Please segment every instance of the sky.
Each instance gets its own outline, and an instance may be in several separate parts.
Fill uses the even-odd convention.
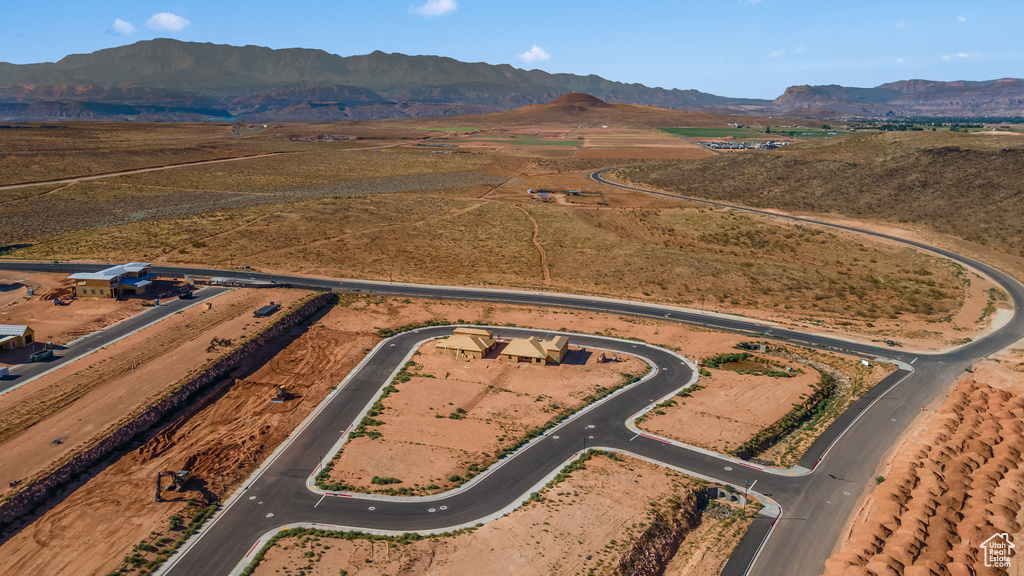
[[[1020,0],[947,1],[943,0],[599,0],[579,1],[411,0],[248,0],[244,3],[209,0],[126,0],[21,2],[7,1],[0,18],[0,61],[20,64],[56,61],[69,54],[84,53],[160,37],[199,42],[279,48],[314,48],[345,56],[381,51],[417,55],[441,55],[468,62],[502,63],[554,73],[595,74],[610,80],[666,88],[691,89],[729,97],[777,98],[788,86],[832,84],[865,87],[906,79],[971,80],[1024,77],[1024,45],[1015,39],[1024,20],[1024,3]]]

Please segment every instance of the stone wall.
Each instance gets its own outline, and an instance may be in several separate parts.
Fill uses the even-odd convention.
[[[76,480],[91,467],[142,435],[153,430],[170,414],[182,408],[197,395],[204,393],[248,360],[258,355],[267,344],[307,318],[326,305],[336,300],[336,296],[329,293],[322,293],[303,300],[296,306],[283,313],[271,324],[245,341],[234,350],[204,366],[172,387],[163,397],[148,406],[140,413],[128,417],[114,426],[106,433],[74,453],[63,464],[28,483],[0,503],[0,536],[15,520],[26,516]]]
[[[667,510],[658,512],[651,524],[637,539],[630,549],[621,557],[614,571],[615,576],[660,576],[675,555],[680,545],[690,531],[700,524],[701,512],[707,503],[707,494],[705,488],[695,487],[682,494],[679,499],[671,502]]]

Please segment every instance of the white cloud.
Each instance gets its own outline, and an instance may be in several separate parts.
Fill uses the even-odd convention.
[[[805,49],[803,46],[799,46],[791,50],[779,49],[773,51],[768,54],[769,58],[778,58],[790,54],[798,55],[805,53]]]
[[[136,31],[135,27],[129,22],[119,19],[115,19],[114,23],[112,24],[111,29],[115,34],[122,35],[130,35],[135,33]]]
[[[517,59],[527,64],[530,64],[539,61],[547,60],[551,57],[546,51],[537,45],[533,45],[530,50],[517,56]]]
[[[952,55],[944,55],[940,58],[945,61],[960,60],[971,59],[981,57],[981,53],[969,53],[962,52]]]
[[[169,12],[162,12],[153,15],[146,23],[146,27],[152,30],[165,31],[179,31],[189,26],[190,22],[185,18]]]
[[[906,24],[904,20],[903,20],[896,22],[895,27],[898,29],[902,29],[904,28]]]
[[[425,17],[439,16],[456,10],[459,4],[454,0],[427,0],[426,3],[419,7],[410,7],[410,12],[416,12]]]
[[[966,18],[963,16],[958,16],[957,19],[960,22],[966,22]]]

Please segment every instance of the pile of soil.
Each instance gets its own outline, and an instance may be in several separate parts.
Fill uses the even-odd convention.
[[[826,574],[835,576],[890,575],[947,575],[1006,574],[1002,570],[984,567],[984,551],[978,545],[997,533],[1020,533],[1024,495],[1024,398],[973,380],[964,380],[953,390],[936,414],[919,429],[929,432],[899,451],[889,472],[856,519],[848,539],[826,564]]]

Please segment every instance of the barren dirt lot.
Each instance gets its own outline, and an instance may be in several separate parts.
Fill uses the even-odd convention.
[[[181,499],[168,503],[153,502],[153,480],[157,471],[178,469],[189,457],[197,457],[196,478],[185,498],[215,497],[222,499],[272,451],[330,390],[324,375],[332,373],[336,383],[380,340],[377,329],[398,327],[429,320],[521,325],[553,330],[564,329],[640,338],[658,344],[679,347],[684,355],[699,356],[714,332],[656,321],[643,321],[589,313],[472,303],[425,301],[352,295],[342,302],[281,354],[188,419],[177,422],[163,434],[108,467],[0,547],[0,562],[14,576],[58,573],[68,576],[102,575],[117,568],[138,542],[157,543],[164,538],[175,538],[181,531],[169,529],[168,518],[188,508]],[[615,533],[608,538],[619,539],[624,525],[611,523],[604,514],[615,513],[616,506],[579,505],[567,519],[568,526],[600,526]],[[550,533],[531,530],[530,523],[515,523],[535,537],[551,537],[548,551],[580,541],[587,550],[569,554],[600,557],[607,542],[570,538],[554,540]],[[627,470],[628,477],[608,482],[614,498],[628,498],[634,489],[645,489],[649,473],[640,478]],[[281,384],[296,396],[297,403],[270,404],[269,399]],[[727,554],[717,543],[717,529],[709,535],[707,556],[724,559]],[[475,533],[507,534],[507,518],[498,529],[485,527]],[[488,546],[462,552],[478,559],[490,552]],[[213,310],[224,307],[217,298]],[[721,559],[710,563],[720,567]]]
[[[872,363],[870,367],[863,366],[857,358],[796,347],[772,345],[766,353],[752,354],[748,360],[726,364],[722,368],[706,367],[694,390],[660,405],[637,422],[639,426],[649,432],[722,453],[727,453],[788,413],[819,385],[823,372],[835,376],[837,385],[832,397],[823,401],[828,408],[821,417],[813,419],[782,438],[778,444],[756,457],[762,462],[784,467],[794,464],[822,430],[839,414],[849,399],[854,399],[894,370],[891,365]],[[711,333],[689,357],[699,362],[717,355],[739,353],[735,346],[743,340],[731,335]],[[791,368],[791,377],[751,373],[759,371],[784,371]]]
[[[1018,551],[1007,570],[984,566],[984,552],[978,545],[996,533],[1007,532],[1018,547],[1024,539],[1024,458],[1024,350],[1020,343],[975,367],[975,373],[961,380],[938,408],[922,415],[878,472],[880,483],[850,520],[843,539],[826,565],[828,575],[987,575],[1024,573]]]
[[[691,397],[672,399],[676,404],[657,409],[664,414],[651,413],[640,426],[646,431],[715,451],[724,452],[745,442],[761,429],[783,417],[802,396],[809,393],[820,379],[817,371],[791,362],[790,367],[803,370],[801,374],[793,377],[776,378],[765,376],[740,374],[730,370],[708,369],[712,376],[702,378],[698,383],[705,387],[692,393]],[[730,353],[736,350],[723,346],[720,353]]]
[[[10,491],[10,482],[24,480],[41,471],[54,461],[76,450],[131,412],[162,392],[209,359],[231,348],[230,344],[266,320],[253,319],[251,311],[271,299],[286,306],[306,293],[297,290],[271,289],[266,291],[236,290],[211,300],[212,308],[199,304],[124,339],[75,363],[64,366],[0,397],[0,496]]]
[[[560,413],[577,410],[586,404],[585,398],[601,388],[611,388],[623,384],[628,376],[644,374],[649,366],[639,358],[622,356],[619,362],[598,363],[599,353],[591,348],[584,351],[572,346],[562,364],[544,366],[498,360],[503,343],[484,359],[467,361],[435,354],[436,339],[423,343],[412,360],[416,365],[409,369],[411,380],[395,385],[397,389],[383,401],[384,410],[372,419],[380,424],[367,427],[367,435],[349,439],[334,463],[328,483],[339,483],[357,491],[376,491],[409,488],[416,494],[443,492],[461,483],[461,479],[491,465],[501,449],[515,446],[531,429],[542,426]],[[390,483],[386,485],[370,483],[375,478],[388,478]]]
[[[321,575],[354,574],[376,576],[400,574],[417,575],[475,576],[481,573],[500,575],[609,574],[652,520],[652,512],[697,483],[646,462],[623,457],[620,462],[598,455],[587,462],[584,469],[572,472],[566,480],[545,491],[539,502],[531,502],[507,516],[472,531],[447,538],[433,538],[406,545],[377,541],[301,537],[283,540],[268,553],[254,574],[262,576],[283,573]],[[718,519],[705,515],[703,525],[680,544],[683,551],[697,546],[703,550],[701,561],[678,566],[666,574],[693,576],[718,574],[736,543],[736,538],[719,541],[705,534],[742,532],[750,521],[731,516]]]
[[[11,575],[51,574],[74,575],[105,574],[123,565],[121,561],[139,541],[154,543],[161,538],[176,538],[182,528],[170,529],[168,518],[187,509],[186,499],[222,499],[271,452],[326,395],[335,383],[363,357],[364,351],[380,339],[364,330],[333,329],[318,323],[257,371],[236,383],[220,397],[199,407],[193,417],[180,419],[148,443],[118,460],[0,547],[0,564]],[[154,478],[159,470],[178,470],[189,458],[195,458],[194,477],[183,494],[163,493],[168,502],[154,503]],[[324,319],[344,327],[348,308],[338,307]],[[287,386],[291,398],[284,404],[271,404],[270,399],[281,385]],[[332,372],[335,380],[327,381]]]

